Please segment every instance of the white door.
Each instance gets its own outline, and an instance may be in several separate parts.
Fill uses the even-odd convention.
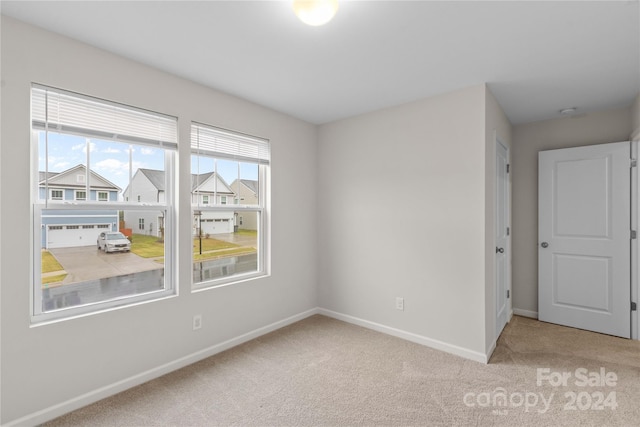
[[[629,338],[630,330],[630,146],[627,142],[539,152],[539,320]]]
[[[508,315],[508,306],[507,302],[509,295],[509,255],[510,251],[509,238],[509,197],[508,174],[508,149],[496,139],[496,193],[495,238],[496,249],[495,258],[495,281],[496,303],[496,337],[498,337],[506,324]]]

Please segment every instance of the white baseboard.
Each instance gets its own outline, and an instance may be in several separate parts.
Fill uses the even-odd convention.
[[[538,312],[514,308],[513,310],[513,314],[520,316],[527,317],[535,319],[538,319]]]
[[[458,356],[485,364],[488,363],[490,353],[486,354],[461,347],[426,337],[387,326],[348,315],[321,308],[319,308],[318,313],[339,320],[400,338],[419,344],[438,350],[453,354]]]
[[[4,425],[5,427],[22,426],[32,426],[40,424],[90,404],[161,376],[209,357],[226,350],[251,340],[319,313],[318,307],[303,312],[273,323],[183,357],[114,383],[89,392],[74,398],[12,421]]]

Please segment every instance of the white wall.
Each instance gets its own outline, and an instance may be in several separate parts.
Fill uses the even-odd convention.
[[[622,141],[627,141],[631,132],[631,117],[630,110],[626,108],[550,120],[515,126],[514,130],[512,158],[513,232],[512,236],[513,258],[513,307],[515,313],[536,317],[538,309],[537,261],[538,247],[538,151]]]
[[[485,85],[478,86],[320,126],[318,150],[319,282],[318,287],[320,306],[332,311],[436,341],[483,355],[486,348],[485,325],[485,125]],[[395,310],[395,297],[405,298],[405,311]],[[391,229],[383,226],[391,223],[400,225]]]
[[[306,123],[54,34],[2,17],[1,39],[2,107],[0,190],[2,197],[1,221],[2,283],[1,329],[2,335],[2,424],[91,392],[317,306],[316,293],[316,203],[314,189],[316,185],[316,127]],[[30,82],[54,86],[178,116],[180,141],[178,169],[181,180],[178,213],[180,241],[179,277],[180,295],[168,299],[37,327],[29,327],[30,253],[30,113]],[[189,120],[206,123],[268,138],[272,141],[271,202],[272,213],[271,276],[203,292],[190,293],[190,256],[191,242]],[[203,328],[196,332],[191,331],[192,316],[197,313],[203,314]]]

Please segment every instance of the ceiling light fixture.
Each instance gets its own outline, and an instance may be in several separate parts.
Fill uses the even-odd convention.
[[[565,108],[559,111],[560,114],[563,115],[568,115],[573,113],[576,112],[577,109],[575,107],[571,107],[569,108]]]
[[[325,24],[331,20],[335,15],[338,9],[338,0],[293,0],[293,9],[298,18],[307,25],[314,26],[320,26]]]

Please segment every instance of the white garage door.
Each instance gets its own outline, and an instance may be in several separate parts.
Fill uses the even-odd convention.
[[[202,234],[212,234],[233,233],[233,221],[227,218],[224,219],[203,219],[201,223],[202,225]]]
[[[48,226],[47,241],[47,248],[59,248],[68,247],[89,246],[96,245],[98,235],[103,231],[110,231],[110,227],[107,223],[100,225],[52,225]]]

